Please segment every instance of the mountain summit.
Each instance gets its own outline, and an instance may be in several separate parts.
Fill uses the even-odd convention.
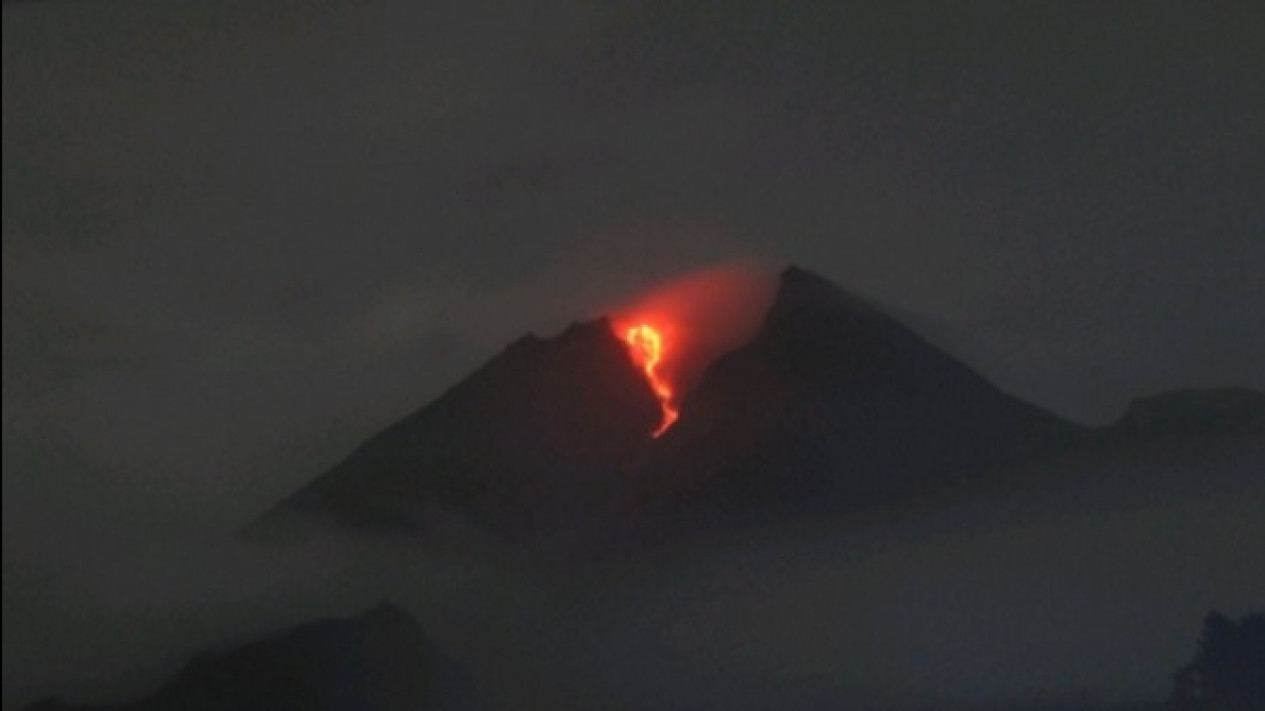
[[[808,271],[793,266],[783,272],[774,302],[753,340],[716,361],[683,405],[679,427],[664,438],[662,452],[656,453],[651,495],[680,499],[705,494],[740,509],[784,503],[835,510],[860,508],[953,491],[998,470],[1064,451],[1085,439],[1087,430],[1007,394],[875,306]],[[699,491],[662,486],[670,481],[695,483]]]
[[[912,503],[945,501],[1017,477],[1029,466],[1072,455],[1093,457],[1106,442],[1145,446],[1150,428],[1137,427],[1138,408],[1119,425],[1096,430],[1072,423],[1006,393],[875,306],[808,271],[791,266],[781,274],[774,300],[753,338],[714,361],[680,403],[680,419],[660,437],[653,436],[661,417],[657,399],[634,357],[606,319],[574,325],[554,338],[524,337],[427,406],[368,440],[338,465],[284,501],[247,530],[264,533],[284,523],[323,520],[341,527],[421,531],[435,511],[444,511],[493,532],[564,531],[583,540],[626,524],[782,519],[808,513],[840,514]],[[1262,400],[1236,393],[1232,406],[1216,406],[1225,398],[1215,393],[1198,399],[1199,409],[1219,412],[1215,431],[1259,430]],[[1190,397],[1162,400],[1163,420],[1179,420]]]

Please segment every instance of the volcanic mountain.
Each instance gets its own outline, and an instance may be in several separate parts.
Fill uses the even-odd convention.
[[[1072,423],[1006,393],[875,306],[808,271],[793,267],[782,272],[773,302],[752,339],[718,358],[679,404],[679,420],[659,437],[660,405],[637,360],[606,319],[575,325],[551,340],[525,336],[433,402],[368,440],[337,466],[272,509],[247,529],[256,536],[318,519],[353,528],[423,531],[435,511],[446,511],[486,529],[501,531],[569,531],[584,536],[626,525],[653,526],[670,521],[737,522],[823,513],[840,514],[946,500],[1004,482],[1037,465],[1160,440],[1265,432],[1265,398],[1247,390],[1174,395],[1136,402],[1119,424],[1098,430]]]
[[[777,295],[754,340],[717,360],[683,406],[679,425],[649,457],[647,496],[688,506],[700,496],[736,515],[771,512],[780,507],[842,511],[936,497],[977,483],[1003,469],[1070,450],[1087,439],[1087,430],[1009,395],[874,306],[807,271],[791,267],[782,274]]]
[[[556,338],[545,340],[530,335],[513,342],[503,352],[427,406],[371,438],[337,466],[274,508],[253,530],[260,531],[282,521],[323,518],[354,528],[421,530],[433,508],[454,512],[488,528],[521,530],[577,527],[601,518],[630,493],[631,473],[660,417],[659,403],[629,356],[626,345],[615,337],[605,319],[572,326]]]

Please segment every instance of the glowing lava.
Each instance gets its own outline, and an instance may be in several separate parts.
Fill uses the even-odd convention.
[[[686,273],[662,282],[609,307],[612,334],[625,343],[635,364],[640,367],[662,409],[662,421],[652,434],[657,438],[676,422],[683,395],[699,382],[705,369],[719,356],[733,350],[754,336],[773,301],[779,280],[775,271],[754,262],[731,262]]]
[[[652,390],[659,401],[663,414],[663,420],[657,429],[652,433],[652,437],[658,437],[674,423],[680,415],[673,402],[674,390],[657,370],[665,355],[665,341],[659,330],[646,323],[628,328],[625,333],[625,339],[630,346],[635,359],[641,364]]]

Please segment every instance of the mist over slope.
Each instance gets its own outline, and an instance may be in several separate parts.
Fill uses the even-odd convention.
[[[578,565],[527,554],[515,546],[460,553],[429,549],[423,540],[360,534],[265,546],[239,544],[211,557],[209,545],[175,540],[163,556],[132,543],[133,558],[113,561],[110,574],[133,591],[127,606],[103,599],[100,610],[79,609],[76,622],[26,642],[28,672],[42,666],[44,682],[6,687],[6,706],[52,693],[76,702],[127,701],[148,696],[200,649],[225,647],[310,618],[356,614],[388,594],[410,612],[433,643],[474,679],[490,708],[807,709],[860,703],[879,710],[1042,708],[1056,702],[1081,702],[1070,709],[1166,695],[1171,673],[1189,657],[1198,623],[1211,608],[1236,616],[1259,608],[1265,586],[1252,542],[1265,540],[1259,512],[1265,503],[1265,445],[1193,458],[1109,463],[1060,491],[1000,492],[894,520],[817,523],[733,531],[611,562]]]
[[[343,462],[248,527],[245,540],[158,534],[100,542],[72,597],[38,599],[36,606],[50,625],[6,624],[6,707],[54,693],[72,702],[133,701],[157,694],[199,650],[240,646],[281,627],[362,612],[384,598],[398,602],[490,708],[803,709],[859,704],[881,711],[1024,708],[1161,698],[1190,649],[1192,631],[1209,609],[1248,613],[1265,599],[1265,578],[1250,553],[1265,536],[1265,397],[1240,389],[1180,391],[1137,399],[1118,422],[1098,429],[1077,425],[1015,398],[874,306],[803,270],[784,271],[772,304],[750,339],[717,359],[683,400],[679,424],[654,439],[660,409],[642,374],[606,320],[574,325],[555,338],[524,337],[430,404],[364,443]]]
[[[151,696],[133,704],[115,707],[121,711],[215,710],[267,708],[273,711],[413,711],[438,705],[458,709],[450,700],[459,681],[455,678],[451,663],[428,641],[409,614],[397,606],[385,602],[360,615],[344,619],[322,619],[277,632],[242,646],[200,653]],[[32,706],[32,711],[72,711],[77,708],[49,698]]]
[[[680,402],[681,418],[660,437],[654,437],[653,393],[606,319],[575,325],[555,338],[524,337],[435,401],[367,441],[343,462],[277,506],[247,529],[254,536],[311,522],[350,529],[365,527],[425,533],[428,516],[455,516],[483,529],[564,537],[588,546],[631,537],[673,535],[666,529],[772,521],[939,505],[994,489],[1047,485],[1053,468],[1070,477],[1105,457],[1183,446],[1219,436],[1242,438],[1265,433],[1265,397],[1242,389],[1177,393],[1137,401],[1119,422],[1099,429],[1078,425],[1014,397],[873,305],[806,270],[790,266],[780,276],[770,306],[747,341],[718,356]]]

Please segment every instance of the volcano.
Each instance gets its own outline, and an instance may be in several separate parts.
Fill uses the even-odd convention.
[[[803,269],[791,267],[782,274],[776,297],[754,340],[717,360],[684,404],[678,426],[650,456],[647,471],[647,499],[675,506],[704,499],[737,515],[772,512],[780,507],[844,511],[949,495],[1003,471],[1071,451],[1090,438],[1089,430],[1009,395],[872,304]]]
[[[644,361],[608,318],[574,325],[552,339],[524,336],[438,399],[368,440],[335,467],[276,506],[246,529],[255,536],[322,521],[343,528],[422,532],[440,511],[489,530],[514,533],[564,531],[581,538],[600,537],[615,527],[704,522],[735,523],[813,515],[843,515],[949,501],[989,487],[1023,485],[1021,479],[1050,461],[1092,458],[1123,447],[1148,447],[1150,442],[1265,433],[1265,398],[1245,390],[1152,398],[1136,403],[1119,424],[1097,429],[1079,425],[1012,396],[871,303],[800,267],[782,271],[772,303],[752,338],[717,358],[681,400],[671,428],[665,428],[658,383],[648,379]],[[1193,403],[1198,411],[1218,414],[1199,428],[1182,427]]]
[[[661,418],[659,401],[630,357],[625,343],[614,336],[609,321],[603,319],[575,325],[551,340],[526,335],[432,403],[368,440],[337,466],[274,508],[253,529],[260,532],[276,523],[325,519],[344,527],[411,531],[423,529],[434,510],[453,512],[484,527],[507,530],[572,528],[610,515],[612,507],[630,494],[633,479],[630,474]]]

